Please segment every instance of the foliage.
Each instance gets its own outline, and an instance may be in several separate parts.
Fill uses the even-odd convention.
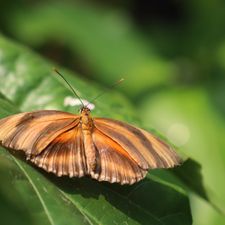
[[[94,195],[90,197],[91,207],[105,204],[108,211],[115,213],[117,222],[142,223],[145,211],[153,213],[153,217],[162,218],[162,214],[170,209],[175,212],[179,207],[178,198],[182,202],[180,210],[184,212],[185,218],[178,222],[179,216],[167,217],[164,224],[179,224],[191,222],[187,196],[189,197],[194,225],[223,224],[225,211],[225,187],[223,175],[225,162],[224,149],[225,145],[223,136],[225,127],[224,118],[225,107],[224,96],[225,81],[224,77],[225,63],[224,1],[153,1],[88,1],[84,3],[80,1],[32,1],[28,4],[22,0],[12,1],[1,1],[0,27],[3,33],[51,59],[54,63],[43,59],[24,47],[19,46],[2,37],[0,43],[0,104],[0,117],[20,111],[51,108],[74,112],[74,108],[63,105],[64,98],[70,94],[63,82],[50,71],[55,62],[73,70],[73,73],[64,69],[60,69],[82,97],[89,100],[103,89],[99,84],[110,85],[123,76],[126,81],[118,87],[126,96],[114,91],[104,96],[97,101],[94,115],[116,118],[153,130],[149,124],[180,148],[179,152],[191,158],[186,161],[183,166],[173,170],[155,170],[150,172],[146,181],[131,201],[145,210],[138,211],[128,204],[130,197],[125,201],[117,199],[137,186],[129,188],[97,183],[88,179],[76,180],[59,180],[42,172],[38,172],[18,158],[14,158],[3,149],[0,169],[2,178],[5,182],[0,191],[0,197],[5,206],[2,215],[13,222],[12,214],[17,215],[18,220],[30,222],[39,221],[43,209],[37,199],[37,208],[41,212],[34,216],[32,210],[28,209],[27,196],[16,189],[9,192],[8,188],[15,177],[25,177],[25,184],[28,181],[21,168],[26,168],[28,175],[40,178],[45,186],[52,187],[51,196],[59,192],[59,198],[53,199],[60,211],[62,191],[72,196],[65,209],[65,214],[69,215],[72,207],[76,213],[77,222],[98,223],[107,223],[91,210],[86,210],[87,195],[90,191],[86,185],[94,185]],[[80,184],[86,194],[80,190],[70,191],[70,187]],[[8,176],[8,171],[15,171],[16,176]],[[17,193],[14,199],[8,196],[13,193]],[[28,210],[28,215],[22,214],[23,210]],[[165,210],[159,207],[163,205],[165,199]],[[16,164],[15,160],[20,164],[20,169]],[[23,202],[21,209],[18,202]],[[171,194],[175,198],[169,199]],[[153,201],[156,205],[149,205]],[[51,206],[50,211],[55,213]],[[107,212],[106,218],[110,220]],[[158,194],[153,195],[151,191]],[[80,204],[75,206],[74,202]],[[100,190],[95,192],[95,188]]]

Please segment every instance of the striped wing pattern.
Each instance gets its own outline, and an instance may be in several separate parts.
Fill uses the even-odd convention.
[[[176,152],[163,142],[148,132],[125,123],[116,120],[101,118],[95,118],[94,123],[95,127],[101,132],[105,135],[109,137],[121,147],[132,159],[140,168],[144,170],[158,168],[168,168],[173,167],[180,164],[181,161],[179,157]]]
[[[37,155],[42,151],[60,134],[76,126],[79,122],[78,117],[72,114],[58,111],[50,110],[45,110],[41,111],[38,111],[26,113],[22,113],[7,117],[1,120],[0,121],[0,141],[2,145],[8,148],[19,150],[23,150],[27,156]]]
[[[97,129],[95,129],[92,136],[95,147],[98,153],[98,161],[99,165],[97,166],[98,170],[91,173],[92,177],[100,181],[107,181],[112,183],[117,182],[115,183],[128,184],[132,184],[142,179],[146,175],[147,171],[138,166],[138,165],[128,153],[115,141]]]
[[[30,160],[35,163],[35,164],[49,172],[53,172],[58,176],[66,175],[70,177],[81,177],[87,174],[87,169],[85,155],[84,145],[83,141],[82,132],[80,126],[76,126],[76,127],[68,131],[61,134],[56,138],[46,147],[42,153],[35,157]]]

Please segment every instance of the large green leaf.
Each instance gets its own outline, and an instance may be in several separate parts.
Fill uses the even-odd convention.
[[[0,147],[0,175],[1,179],[0,196],[1,202],[6,202],[7,208],[1,205],[0,215],[6,220],[5,223],[24,224],[24,220],[31,224],[152,224],[191,224],[191,216],[188,197],[182,188],[174,183],[164,180],[159,177],[155,176],[148,177],[141,182],[132,186],[122,186],[115,184],[101,183],[89,178],[73,179],[65,178],[57,178],[55,175],[47,173],[34,167],[26,162],[21,154],[16,154]],[[0,117],[4,117],[11,114],[21,111],[37,109],[59,109],[74,112],[74,107],[66,106],[64,104],[65,97],[70,95],[69,90],[63,85],[65,85],[56,75],[51,72],[52,65],[31,52],[30,50],[8,41],[3,37],[0,37],[0,76],[1,80],[0,87],[0,101],[1,105],[0,110]],[[138,121],[134,110],[127,99],[118,93],[113,92],[109,95],[105,95],[96,104],[96,109],[92,112],[99,115],[111,117],[134,123]],[[95,84],[79,79],[71,74],[67,71],[63,71],[66,77],[84,99],[89,99],[97,94],[102,88]],[[15,215],[16,220],[13,219]]]

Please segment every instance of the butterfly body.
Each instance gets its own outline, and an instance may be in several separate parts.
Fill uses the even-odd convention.
[[[24,151],[28,159],[38,166],[49,172],[55,173],[58,176],[80,177],[87,175],[100,181],[116,182],[122,184],[132,184],[144,178],[148,169],[173,167],[179,164],[181,160],[173,149],[153,135],[144,130],[116,120],[104,118],[91,118],[90,109],[83,107],[79,115],[53,110],[44,110],[17,114],[4,118],[0,120],[0,141],[1,145],[7,148]]]
[[[92,136],[92,132],[94,125],[93,126],[93,121],[90,115],[90,109],[85,107],[81,109],[81,115],[80,122],[82,130],[82,133],[84,141],[84,145],[85,153],[87,161],[87,166],[89,174],[90,173],[95,169],[96,165],[96,150],[93,144]]]

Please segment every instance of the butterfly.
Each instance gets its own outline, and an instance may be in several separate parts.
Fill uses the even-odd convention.
[[[177,153],[168,145],[152,134],[142,129],[117,120],[106,118],[92,118],[91,111],[88,107],[83,105],[79,114],[75,114],[53,110],[42,110],[38,111],[21,113],[9,116],[0,120],[0,144],[8,149],[21,150],[25,153],[27,160],[29,160],[39,167],[58,176],[81,177],[88,175],[99,181],[107,181],[111,183],[132,184],[139,181],[145,177],[149,169],[162,168],[169,168],[180,164],[181,160]]]

